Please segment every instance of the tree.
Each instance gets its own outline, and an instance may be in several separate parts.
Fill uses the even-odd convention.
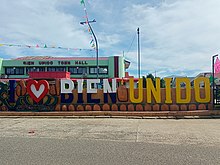
[[[152,81],[154,86],[155,86],[155,78],[152,74],[148,74],[147,77],[147,78],[151,78]]]
[[[146,80],[145,76],[141,77],[143,78],[143,88],[146,88]]]
[[[162,77],[162,79],[160,79],[160,86],[161,88],[165,88],[165,81]]]
[[[152,81],[154,86],[156,86],[155,83],[156,85],[156,78],[159,78],[161,77],[157,77],[155,78],[153,75],[154,74],[149,74],[145,77],[147,78],[151,78]],[[160,86],[161,88],[165,88],[165,81],[162,77],[162,79],[160,79]],[[143,86],[144,88],[144,83]],[[144,77],[144,76],[143,75],[143,77]],[[143,78],[143,80],[144,80],[144,79]]]

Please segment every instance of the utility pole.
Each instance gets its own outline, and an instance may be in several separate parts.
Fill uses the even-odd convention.
[[[140,59],[141,61],[140,56],[140,37],[139,36],[140,32],[138,27],[137,31],[138,41],[138,76],[140,79]]]

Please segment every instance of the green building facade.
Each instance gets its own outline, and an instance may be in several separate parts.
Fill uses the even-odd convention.
[[[27,57],[22,57],[8,60],[0,58],[0,68],[1,78],[19,78],[17,79],[29,78],[29,72],[70,72],[70,78],[97,78],[97,67],[96,58],[88,57],[62,57],[40,56],[31,56]],[[103,78],[121,78],[125,77],[125,70],[130,66],[130,62],[126,60],[121,56],[111,56],[109,57],[102,57],[98,58],[98,78],[102,79]]]

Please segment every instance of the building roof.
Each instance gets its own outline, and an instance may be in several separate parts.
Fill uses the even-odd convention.
[[[96,60],[96,57],[60,57],[44,56],[28,56],[24,57],[21,57],[13,59],[14,60]],[[108,57],[100,57],[97,59],[102,60],[108,60]]]

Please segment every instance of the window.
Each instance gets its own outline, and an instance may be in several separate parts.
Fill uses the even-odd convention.
[[[47,70],[48,71],[54,72],[57,71],[65,71],[67,69],[64,67],[48,67]]]
[[[99,70],[99,74],[108,74],[108,67],[100,67]]]
[[[90,74],[96,74],[97,72],[97,68],[93,67],[90,67]]]
[[[58,67],[57,66],[56,71],[65,71],[67,69],[64,67]]]
[[[99,67],[99,74],[108,74],[108,67],[106,66],[103,66]],[[97,72],[97,68],[95,67],[90,67],[90,74],[96,74]]]
[[[69,67],[69,72],[72,74],[86,74],[87,72],[87,68],[85,67]]]
[[[77,70],[78,68],[78,72],[76,73],[81,74],[85,74],[86,72],[86,68],[82,67],[78,67]]]
[[[29,74],[29,72],[45,72],[45,67],[27,67],[26,70],[26,74]]]
[[[5,71],[6,75],[23,75],[24,73],[24,67],[7,67],[6,69],[5,67]]]
[[[69,72],[72,74],[77,74],[77,68],[75,67],[69,67]]]
[[[48,71],[52,72],[57,70],[56,69],[55,67],[48,67],[47,70]]]

